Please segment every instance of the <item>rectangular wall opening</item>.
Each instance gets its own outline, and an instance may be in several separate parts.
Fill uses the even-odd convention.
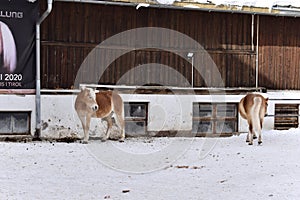
[[[136,136],[145,135],[147,134],[147,130],[148,108],[148,103],[142,102],[124,102],[125,122],[125,132],[129,134],[129,135]]]
[[[229,136],[235,134],[237,131],[237,104],[216,103],[210,104],[212,103],[193,103],[193,121],[192,132],[199,136]]]
[[[19,112],[0,112],[0,134],[3,135],[17,135],[30,134],[30,116],[31,112],[21,112],[17,111]]]
[[[287,130],[291,128],[298,128],[299,126],[299,104],[275,104],[275,119],[274,128],[278,130]]]

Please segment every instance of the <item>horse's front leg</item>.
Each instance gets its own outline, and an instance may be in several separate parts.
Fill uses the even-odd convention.
[[[78,115],[78,116],[80,120],[82,125],[83,132],[84,138],[86,134],[86,116],[84,115]]]
[[[86,144],[88,143],[89,137],[89,131],[90,127],[91,115],[87,115],[86,117],[84,131],[84,138],[83,143]]]

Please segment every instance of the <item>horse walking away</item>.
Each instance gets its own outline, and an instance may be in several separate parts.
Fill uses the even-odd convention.
[[[91,118],[101,118],[107,122],[107,129],[105,135],[102,139],[104,141],[108,139],[110,134],[110,130],[113,124],[113,117],[116,123],[116,124],[121,131],[121,135],[119,141],[123,142],[125,138],[125,134],[124,109],[124,104],[122,99],[119,94],[113,91],[100,91],[96,92],[94,89],[82,87],[80,92],[77,96],[75,102],[75,109],[77,113],[82,124],[84,135],[83,143],[88,143],[89,138],[89,134],[90,124]]]
[[[248,94],[244,97],[243,97],[239,103],[239,112],[242,118],[246,119],[248,123],[249,127],[249,130],[246,141],[250,145],[254,144],[253,143],[253,139],[257,139],[256,132],[258,136],[258,144],[262,144],[262,138],[261,134],[264,117],[265,117],[267,113],[268,99],[259,94],[251,93],[252,94]]]

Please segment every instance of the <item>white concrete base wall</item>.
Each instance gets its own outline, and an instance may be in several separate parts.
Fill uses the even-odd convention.
[[[136,94],[121,94],[123,100],[127,102],[148,102],[148,125],[147,129],[149,132],[168,131],[191,131],[192,127],[192,108],[193,102],[197,102],[208,103],[212,102],[217,103],[238,103],[244,95],[158,95]],[[77,137],[81,138],[83,135],[81,124],[74,109],[75,95],[42,95],[41,100],[41,106],[42,128],[41,137],[46,138],[60,138],[68,136]],[[0,111],[31,111],[31,134],[34,135],[35,129],[35,95],[0,95],[1,106],[0,107]],[[268,116],[265,118],[264,125],[265,130],[273,129],[274,121],[275,103],[295,103],[300,104],[300,92],[269,92],[263,95],[270,98],[268,109]],[[100,137],[106,129],[106,124],[98,119],[93,119],[91,126],[90,135]],[[239,132],[247,132],[248,128],[247,122],[239,117]]]
[[[35,95],[14,95],[6,94],[4,95],[0,95],[0,103],[1,101],[0,108],[0,112],[6,111],[17,112],[23,111],[30,112],[31,112],[30,121],[31,119],[30,130],[32,135],[34,134],[35,128],[36,115],[35,106]]]

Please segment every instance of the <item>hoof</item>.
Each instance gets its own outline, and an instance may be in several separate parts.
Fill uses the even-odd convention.
[[[82,144],[88,144],[88,141],[82,141]]]
[[[258,144],[261,145],[262,143],[262,141],[258,141]]]
[[[249,143],[251,141],[247,139],[246,142],[247,143]]]
[[[118,141],[121,143],[125,142],[124,141],[124,139],[119,139]]]
[[[248,145],[253,145],[253,143],[249,142]]]
[[[101,141],[102,142],[106,142],[108,140],[106,138],[102,138]]]
[[[257,136],[255,135],[254,134],[253,139],[257,139]]]

